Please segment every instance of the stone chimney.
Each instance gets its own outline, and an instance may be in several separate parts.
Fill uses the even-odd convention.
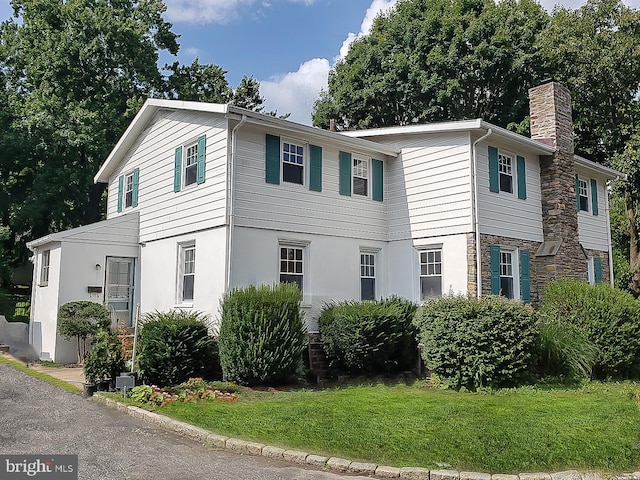
[[[530,106],[530,122],[531,138],[556,148],[554,155],[540,156],[541,191],[544,243],[538,251],[535,258],[538,282],[538,292],[541,293],[547,281],[557,277],[571,277],[586,278],[586,257],[578,238],[578,214],[576,204],[574,152],[571,99],[568,89],[562,85],[552,80],[547,80],[542,84],[529,90]]]

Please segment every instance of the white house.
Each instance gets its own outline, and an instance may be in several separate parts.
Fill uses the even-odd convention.
[[[575,276],[595,282],[612,281],[610,234],[606,183],[622,174],[572,154],[570,98],[563,86],[550,82],[531,90],[533,140],[479,120],[473,120],[339,133],[321,130],[228,105],[148,99],[94,178],[108,184],[107,221],[30,242],[35,262],[31,320],[32,342],[42,357],[61,361],[64,354],[55,333],[57,307],[65,302],[89,298],[110,304],[123,322],[130,321],[134,305],[140,304],[140,311],[194,309],[216,317],[221,296],[234,287],[290,281],[300,285],[309,332],[317,332],[317,317],[324,304],[332,300],[383,298],[394,294],[417,301],[451,292],[465,294],[498,293],[527,302],[538,302],[545,282],[557,276]]]

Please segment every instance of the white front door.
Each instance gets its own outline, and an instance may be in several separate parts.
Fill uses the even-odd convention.
[[[109,309],[116,318],[118,326],[131,326],[133,310],[132,307],[134,287],[134,258],[108,257],[107,260],[106,285],[106,302]]]

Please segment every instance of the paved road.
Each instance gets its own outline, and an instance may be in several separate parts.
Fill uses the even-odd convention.
[[[344,476],[293,466],[285,462],[260,457],[246,456],[209,448],[189,439],[156,428],[141,420],[59,389],[16,370],[0,363],[0,454],[79,454],[79,478],[85,480],[136,479],[186,480],[191,479],[283,479],[312,479],[337,480],[342,478],[363,479],[368,477]]]

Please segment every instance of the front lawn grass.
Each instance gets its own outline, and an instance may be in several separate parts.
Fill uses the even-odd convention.
[[[604,472],[633,472],[640,466],[640,412],[638,401],[640,386],[632,383],[590,383],[581,387],[547,389],[531,387],[487,393],[456,392],[417,386],[357,386],[316,391],[308,390],[285,392],[251,392],[235,402],[214,401],[170,404],[157,408],[159,412],[208,429],[217,433],[308,452],[396,466],[450,467],[461,470],[508,473],[544,471],[550,472],[571,468]]]

